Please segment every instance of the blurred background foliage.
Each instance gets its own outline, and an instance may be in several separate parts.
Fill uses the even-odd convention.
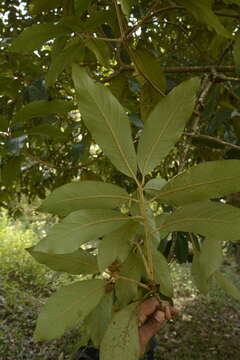
[[[9,210],[16,218],[22,214],[21,198],[25,197],[30,202],[37,198],[43,199],[49,191],[72,180],[99,179],[116,183],[125,187],[130,191],[134,190],[131,180],[118,173],[95,143],[82,121],[76,108],[69,65],[75,61],[87,67],[94,78],[108,86],[124,107],[130,119],[134,140],[137,145],[140,130],[147,116],[160,97],[183,80],[196,75],[211,81],[211,88],[203,104],[198,105],[198,127],[196,132],[190,121],[185,133],[168,156],[150,176],[160,176],[167,179],[194,164],[208,160],[240,158],[240,116],[239,112],[240,94],[239,68],[240,64],[239,15],[239,2],[235,0],[199,1],[198,5],[182,0],[170,1],[121,1],[122,9],[128,19],[122,14],[122,26],[126,29],[128,45],[119,41],[120,34],[114,2],[85,0],[27,1],[0,1],[0,165],[1,171],[0,190],[0,205]],[[16,45],[13,40],[25,29],[24,35]]]

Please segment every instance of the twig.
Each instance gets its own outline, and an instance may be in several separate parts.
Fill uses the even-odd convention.
[[[66,171],[77,170],[83,168],[85,168],[93,163],[100,158],[99,157],[95,158],[87,163],[81,165],[70,167],[61,167],[47,162],[33,155],[26,152],[22,152],[22,156],[23,155],[31,159],[36,162],[45,166],[51,169],[55,169],[61,171]]]
[[[123,42],[125,39],[125,35],[124,28],[121,15],[119,7],[116,0],[113,0],[116,11],[117,17],[118,22],[121,36],[121,41]]]
[[[213,79],[214,74],[212,73],[213,76],[209,75],[208,75],[203,78],[201,91],[197,101],[196,104],[194,114],[195,112],[195,117],[190,126],[190,130],[194,133],[197,131],[200,120],[200,115],[202,111],[204,108],[204,101],[212,87],[213,83]],[[181,156],[178,172],[182,171],[185,165],[187,155],[191,145],[191,141],[189,140],[188,140],[185,145],[184,150]]]
[[[173,232],[172,235],[172,241],[169,252],[167,260],[169,264],[170,263],[173,257],[175,248],[176,246],[177,236],[177,232]]]
[[[99,40],[109,42],[120,42],[120,43],[124,41],[120,38],[112,38],[100,37],[96,37],[92,35],[87,34],[77,33],[78,36],[83,38],[95,40]]]
[[[154,11],[153,12],[152,7],[149,11],[140,21],[139,23],[134,26],[133,27],[128,33],[127,36],[128,39],[140,28],[149,20],[153,17],[160,14],[161,13],[173,10],[180,9],[184,9],[183,7],[179,6],[169,6],[171,7],[167,7]]]
[[[137,243],[135,244],[142,258],[145,268],[147,275],[148,273],[149,278],[151,278],[151,274],[146,258],[139,243]]]
[[[232,14],[228,14],[224,13],[226,14],[216,11],[215,10],[215,14],[219,16],[226,17],[234,18],[239,19],[240,17],[240,15]]]
[[[209,141],[229,147],[233,148],[234,149],[240,150],[240,146],[235,144],[229,143],[225,141],[211,136],[199,134],[189,133],[190,132],[185,132],[182,134],[188,136],[192,138],[199,139],[209,140]]]
[[[141,287],[149,290],[149,286],[148,286],[145,284],[136,280],[132,279],[119,275],[116,273],[111,273],[111,276],[115,278],[116,279],[123,280],[136,284]]]
[[[191,66],[169,67],[161,67],[161,70],[165,73],[185,73],[189,72],[196,73],[210,73],[214,70],[213,69],[220,73],[225,72],[233,72],[237,69],[236,68],[235,66],[219,66],[210,65],[206,66]],[[105,83],[116,77],[121,73],[125,71],[135,71],[134,67],[128,65],[124,65],[119,68],[113,73],[107,77],[101,78],[101,82]],[[238,78],[230,77],[226,77],[225,78],[223,74],[218,74],[218,79],[222,81],[240,81],[240,79]]]

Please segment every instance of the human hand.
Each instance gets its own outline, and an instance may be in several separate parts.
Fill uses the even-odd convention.
[[[151,297],[140,304],[139,309],[139,321],[140,325],[139,330],[140,354],[140,356],[143,356],[147,345],[152,336],[154,336],[159,330],[161,326],[166,320],[170,320],[172,316],[178,313],[177,309],[169,305],[169,303],[165,301],[161,302],[161,305],[156,297]]]

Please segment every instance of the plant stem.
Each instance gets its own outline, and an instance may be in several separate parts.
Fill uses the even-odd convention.
[[[148,274],[151,281],[155,280],[154,279],[153,270],[153,263],[151,247],[151,234],[148,223],[148,219],[146,211],[145,198],[144,199],[143,189],[140,185],[138,188],[139,196],[139,201],[140,211],[142,216],[144,220],[144,224],[145,238],[144,244],[146,249],[147,259],[147,264],[148,266],[146,270]]]
[[[151,277],[151,275],[150,270],[148,265],[147,260],[145,256],[139,243],[136,243],[136,246],[142,258],[146,272],[149,277],[150,279]]]
[[[149,286],[148,286],[145,284],[136,280],[132,279],[116,274],[115,275],[114,273],[110,275],[116,279],[123,280],[136,284],[141,287],[146,289],[149,290]]]

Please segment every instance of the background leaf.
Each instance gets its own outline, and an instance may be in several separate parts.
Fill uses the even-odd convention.
[[[227,38],[231,37],[231,33],[226,29],[224,27],[215,14],[211,9],[212,5],[212,1],[210,0],[202,0],[198,1],[192,0],[183,0],[184,3],[187,9],[200,21],[205,23],[211,28],[212,28],[220,35]]]
[[[31,52],[40,48],[42,44],[51,39],[67,34],[69,31],[69,29],[63,25],[50,23],[43,24],[35,24],[31,26],[24,29],[24,30],[18,37],[14,42],[11,49],[12,52],[20,52],[18,53]]]
[[[60,114],[61,113],[66,113],[72,110],[73,110],[74,106],[72,102],[61,100],[54,100],[50,101],[40,100],[38,101],[34,101],[26,105],[19,110],[16,114],[13,119],[14,122],[24,122],[29,120],[34,117],[40,117],[45,116],[56,113]]]

